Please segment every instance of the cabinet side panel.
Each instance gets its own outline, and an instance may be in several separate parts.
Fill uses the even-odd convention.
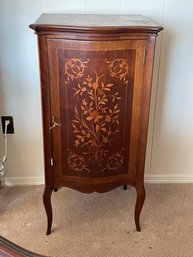
[[[147,40],[146,45],[146,60],[144,68],[143,86],[141,102],[141,110],[140,127],[140,131],[138,147],[138,154],[137,161],[138,165],[136,174],[136,178],[137,184],[143,183],[144,177],[145,160],[146,154],[146,147],[147,141],[148,127],[149,117],[150,105],[150,101],[152,84],[153,66],[154,58],[154,54],[156,38],[154,35]]]
[[[48,58],[47,45],[47,41],[46,36],[40,35],[39,34],[38,39],[39,56],[40,68],[41,89],[42,103],[42,107],[43,129],[44,151],[44,159],[45,177],[45,181],[46,185],[52,187],[52,173],[51,160],[52,154],[51,141],[51,137],[49,127],[51,126],[50,121],[50,96],[49,79]]]

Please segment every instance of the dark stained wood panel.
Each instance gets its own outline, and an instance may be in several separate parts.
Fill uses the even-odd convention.
[[[77,42],[73,46],[72,41],[60,40],[50,40],[48,44],[49,48],[50,77],[51,99],[51,111],[53,116],[57,117],[57,121],[62,126],[52,131],[53,143],[53,156],[55,161],[54,170],[54,176],[56,180],[60,179],[65,180],[65,175],[81,177],[106,177],[121,174],[128,174],[131,178],[135,172],[135,166],[137,155],[137,140],[139,132],[138,124],[140,113],[135,107],[141,96],[142,80],[143,60],[140,58],[144,50],[144,41],[128,43],[127,41],[117,42],[100,42],[96,43],[88,42]],[[57,72],[58,76],[54,76]],[[133,124],[131,127],[131,120]]]
[[[66,54],[65,50],[59,53],[60,72],[61,76],[60,81],[60,101],[61,123],[66,125],[66,130],[61,128],[62,154],[63,157],[62,170],[64,174],[83,176],[104,176],[122,173],[128,173],[128,164],[130,129],[132,105],[132,96],[134,80],[135,56],[135,50],[121,51],[91,51],[68,51]]]

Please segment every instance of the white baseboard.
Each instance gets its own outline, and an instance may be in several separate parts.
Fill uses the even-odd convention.
[[[193,175],[145,175],[145,183],[188,183],[193,183]],[[44,183],[44,177],[3,177],[1,178],[0,176],[0,179],[3,185],[10,186],[22,186],[39,185],[43,185]]]
[[[193,175],[145,175],[145,183],[193,183]]]
[[[36,185],[40,185],[44,184],[44,177],[3,177],[1,178],[0,176],[0,179],[2,183],[2,185],[11,186],[27,186]]]

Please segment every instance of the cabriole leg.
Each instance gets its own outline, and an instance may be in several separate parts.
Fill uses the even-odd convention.
[[[144,184],[140,185],[136,185],[137,199],[136,198],[135,213],[135,221],[136,229],[137,231],[141,231],[140,224],[140,216],[141,212],[145,199],[145,189]]]
[[[47,230],[46,235],[49,235],[51,233],[52,219],[52,211],[51,200],[52,188],[45,187],[45,189],[43,197],[43,201],[47,217]]]

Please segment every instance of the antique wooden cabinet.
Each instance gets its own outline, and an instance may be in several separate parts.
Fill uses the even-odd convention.
[[[51,233],[52,218],[51,195],[52,191],[64,186],[86,193],[99,192],[106,192],[122,185],[130,185],[136,188],[137,196],[135,211],[136,230],[140,231],[139,217],[145,199],[144,178],[144,170],[151,86],[155,41],[158,33],[162,28],[143,16],[125,15],[112,15],[42,14],[36,22],[30,26],[38,36],[41,82],[45,163],[45,190],[43,198],[48,220],[47,234]]]

